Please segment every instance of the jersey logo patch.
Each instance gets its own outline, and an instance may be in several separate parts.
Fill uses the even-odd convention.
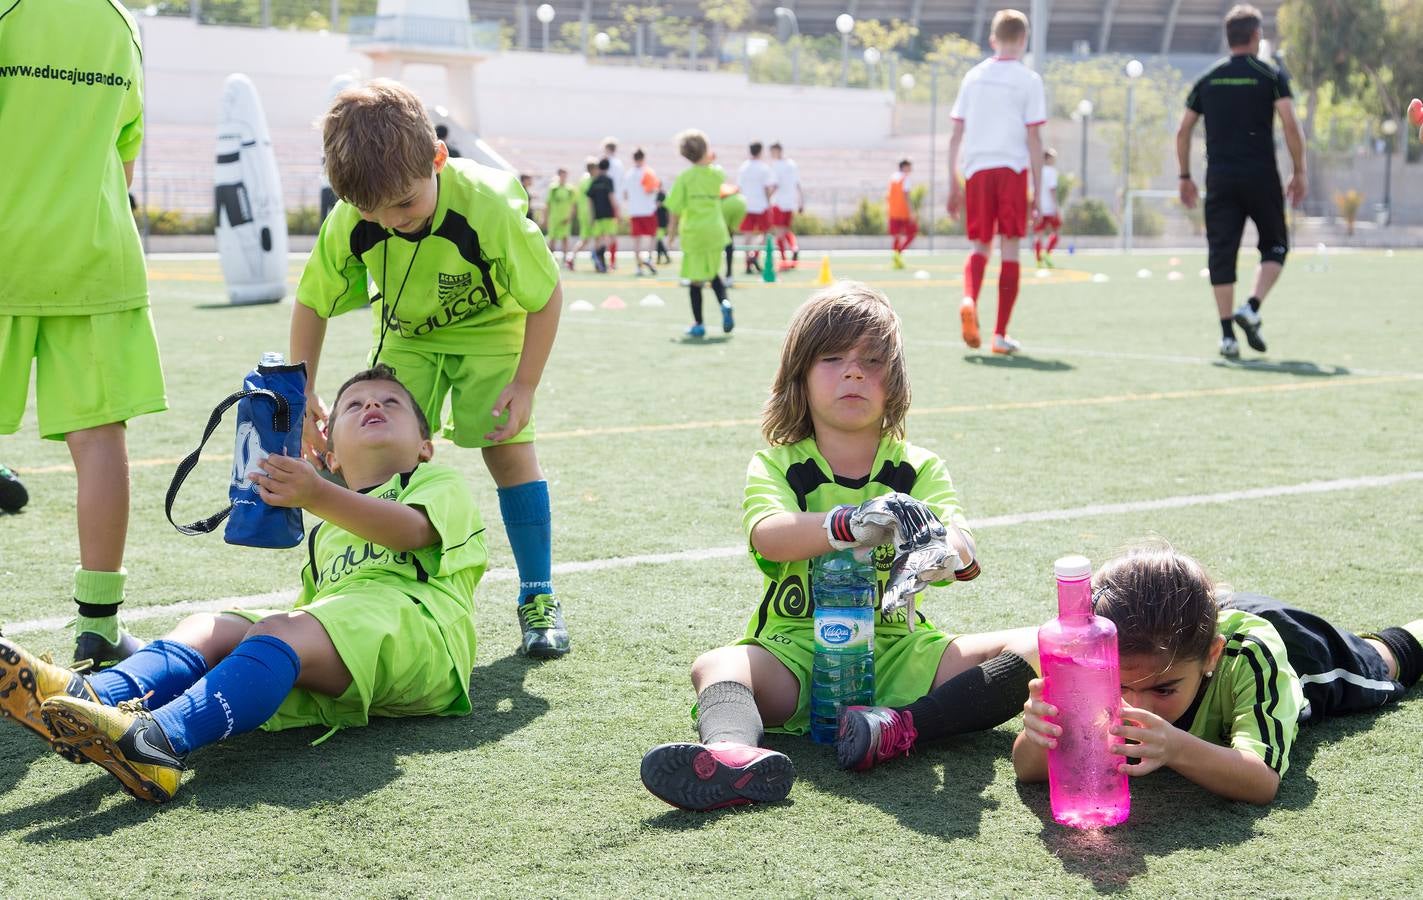
[[[454,275],[443,273],[438,273],[438,295],[441,303],[446,304],[467,293],[472,282],[472,275],[468,273]]]

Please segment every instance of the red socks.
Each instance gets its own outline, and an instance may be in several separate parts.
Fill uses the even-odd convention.
[[[611,241],[609,249],[609,262],[610,266],[615,267],[616,263],[616,260],[618,241],[615,239]]]
[[[1020,277],[1020,264],[1015,261],[1004,261],[1001,266],[998,290],[998,298],[997,319],[995,329],[995,336],[1006,336],[1007,327],[1018,292]]]
[[[986,256],[975,253],[971,253],[966,263],[964,271],[965,296],[970,297],[976,302],[979,296],[988,260]]]
[[[1041,262],[1043,250],[1041,239],[1034,238],[1034,249],[1035,257],[1038,262]]]
[[[787,245],[788,243],[784,234],[776,236],[775,245],[780,254],[781,261],[785,263],[787,256]]]
[[[1059,234],[1055,232],[1050,235],[1046,250],[1050,254],[1056,246],[1058,242]]]

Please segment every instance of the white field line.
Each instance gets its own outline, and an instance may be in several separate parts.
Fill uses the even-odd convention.
[[[980,529],[1191,507],[1279,497],[1381,488],[1408,482],[1423,481],[1423,470],[1385,475],[1326,480],[1205,494],[1181,495],[1157,499],[1109,504],[1094,504],[1071,508],[1011,514],[972,520],[971,528]],[[554,574],[560,575],[596,572],[640,566],[702,561],[735,557],[747,553],[744,544],[681,551],[605,558],[561,563],[553,567]],[[193,600],[127,609],[123,614],[125,622],[171,617],[183,613],[211,612],[234,607],[259,608],[270,607],[285,608],[295,599],[296,589],[261,594],[203,600]],[[65,627],[71,615],[8,623],[3,630],[8,635],[55,631]],[[486,573],[485,580],[504,582],[517,580],[517,571],[509,569],[494,569]]]

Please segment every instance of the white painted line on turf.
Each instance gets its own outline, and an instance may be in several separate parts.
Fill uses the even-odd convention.
[[[972,529],[1019,526],[1025,524],[1231,503],[1241,501],[1387,487],[1408,482],[1423,481],[1423,470],[1385,475],[1313,481],[1295,484],[1109,504],[1094,504],[1071,508],[1020,513],[970,520]],[[567,562],[555,565],[552,573],[559,575],[606,571],[637,566],[701,561],[737,557],[748,552],[744,544],[728,546]],[[190,601],[128,609],[122,614],[126,623],[198,612],[211,612],[234,607],[256,608],[289,606],[298,593],[294,589],[254,595]],[[12,635],[60,630],[72,619],[69,615],[9,623],[4,626],[5,633]],[[493,569],[485,574],[484,580],[504,582],[517,580],[517,571],[510,569]]]

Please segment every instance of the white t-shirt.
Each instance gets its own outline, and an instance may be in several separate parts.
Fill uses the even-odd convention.
[[[614,195],[618,197],[622,197],[626,173],[624,164],[617,158],[613,156],[608,156],[609,168],[608,173],[614,184]]]
[[[1041,77],[1018,60],[993,57],[977,65],[965,75],[951,112],[953,120],[964,122],[961,168],[965,180],[981,170],[1004,167],[1017,171],[1027,170],[1029,163],[1026,128],[1046,122],[1045,96]]]
[[[764,161],[757,159],[747,159],[741,166],[738,172],[737,181],[740,191],[746,202],[748,214],[761,214],[769,208],[769,200],[767,196],[767,189],[775,185],[775,179],[770,168]]]
[[[784,157],[770,163],[771,170],[775,183],[775,189],[772,199],[772,205],[781,210],[793,212],[799,208],[800,192],[799,169],[794,160]]]
[[[1041,173],[1041,195],[1039,206],[1042,215],[1058,215],[1057,200],[1058,173],[1054,165],[1044,163]]]
[[[629,218],[650,216],[656,214],[656,190],[650,193],[644,190],[642,183],[646,169],[642,166],[636,166],[626,173],[622,193],[625,204],[624,214]]]

